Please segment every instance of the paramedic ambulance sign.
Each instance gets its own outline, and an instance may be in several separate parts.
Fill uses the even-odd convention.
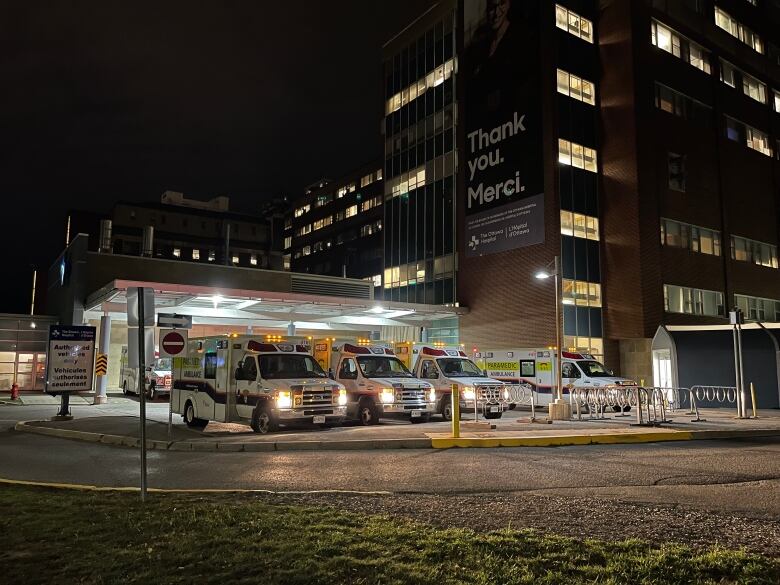
[[[49,339],[46,378],[46,391],[51,394],[60,394],[68,392],[92,391],[94,368],[96,328],[89,326],[69,326],[51,325],[49,331]]]

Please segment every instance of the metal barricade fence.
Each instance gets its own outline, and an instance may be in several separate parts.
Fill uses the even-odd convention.
[[[600,387],[579,387],[571,388],[569,393],[572,418],[576,416],[576,420],[582,420],[582,409],[587,406],[589,420],[597,419],[601,420],[606,419],[605,413],[607,408],[611,408],[618,414],[614,416],[626,416],[626,411],[633,409],[636,414],[636,425],[656,425],[671,421],[667,417],[667,412],[673,411],[685,402],[685,398],[691,399],[689,389],[680,388],[643,387],[637,386],[602,386]]]
[[[502,412],[512,404],[530,404],[532,412],[532,417],[535,416],[535,392],[532,386],[525,384],[510,384],[498,385],[492,384],[490,385],[479,385],[474,388],[475,394],[474,408],[475,420],[478,419],[480,402],[484,407],[499,406]]]

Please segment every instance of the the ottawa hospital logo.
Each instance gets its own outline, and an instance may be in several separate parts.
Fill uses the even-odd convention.
[[[472,250],[476,250],[477,248],[480,244],[481,243],[479,239],[474,235],[472,235],[468,245]]]

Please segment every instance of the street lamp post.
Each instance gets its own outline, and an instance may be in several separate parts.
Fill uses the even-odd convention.
[[[560,258],[556,255],[553,261],[549,263],[545,269],[539,271],[534,275],[536,279],[545,280],[553,276],[555,293],[555,320],[556,342],[556,398],[555,403],[559,404],[563,402],[562,389],[562,340],[560,307],[561,303],[560,276]]]

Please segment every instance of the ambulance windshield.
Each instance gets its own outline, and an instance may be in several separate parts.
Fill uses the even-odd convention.
[[[321,378],[328,377],[313,357],[309,355],[295,354],[265,354],[259,356],[260,375],[264,379],[291,379],[312,377]]]
[[[440,358],[436,360],[445,377],[484,377],[483,372],[470,360],[462,358]]]
[[[401,377],[406,378],[413,377],[409,371],[399,359],[394,357],[380,356],[358,356],[357,360],[363,374],[366,378],[397,378]]]
[[[577,363],[587,377],[609,377],[613,374],[607,370],[602,364],[594,360],[585,360],[581,361],[577,361]]]

